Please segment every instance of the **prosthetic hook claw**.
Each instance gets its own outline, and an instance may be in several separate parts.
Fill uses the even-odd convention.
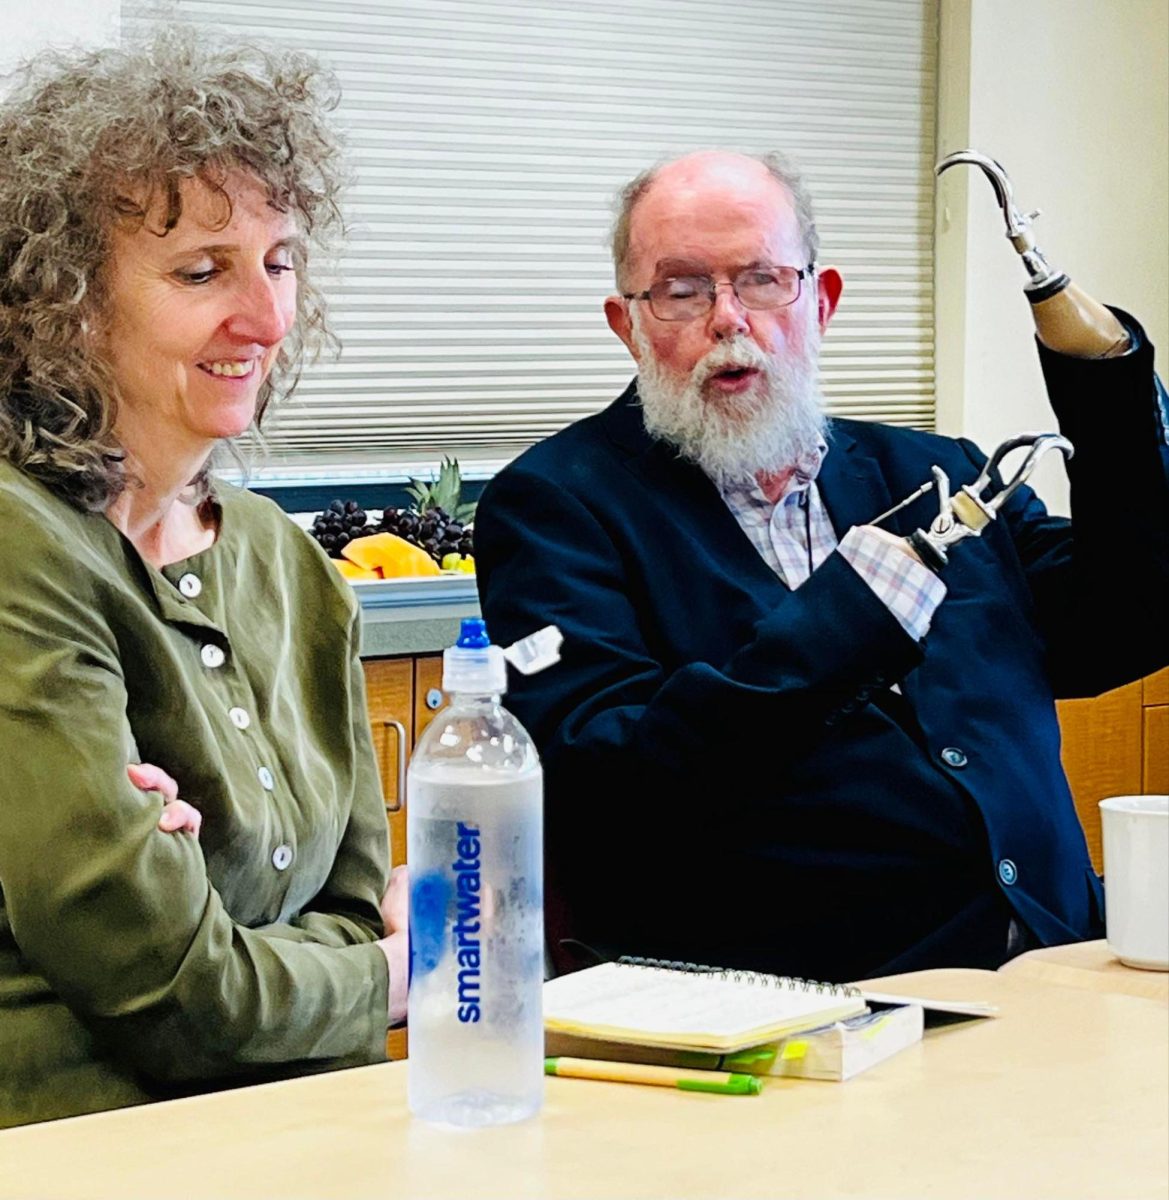
[[[1032,221],[1041,214],[1038,209],[1024,215],[1014,202],[1012,185],[1004,167],[996,160],[973,149],[964,149],[945,156],[935,165],[935,175],[939,176],[951,167],[959,164],[975,166],[982,170],[990,182],[1006,223],[1006,236],[1022,258],[1030,279],[1024,289],[1032,304],[1048,299],[1064,289],[1071,280],[1066,274],[1052,269],[1036,243],[1031,227]]]
[[[961,487],[951,497],[949,477],[936,465],[931,468],[939,500],[939,513],[927,530],[915,530],[907,540],[925,564],[936,572],[947,564],[949,547],[969,536],[978,536],[997,517],[1000,510],[1030,477],[1039,461],[1049,451],[1057,449],[1069,460],[1075,452],[1070,441],[1057,433],[1021,434],[1003,442],[994,452],[974,481]],[[1005,456],[1025,446],[1030,448],[1020,466],[998,491],[987,498],[983,495],[991,485]]]

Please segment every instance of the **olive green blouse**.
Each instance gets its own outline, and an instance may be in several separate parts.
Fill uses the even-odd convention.
[[[388,871],[386,822],[365,707],[356,602],[318,547],[271,502],[238,489],[219,489],[220,534],[211,549],[161,570],[150,567],[104,516],[81,513],[11,465],[0,460],[0,1127],[119,1106],[182,1093],[384,1059],[388,984],[379,906]],[[178,780],[180,796],[204,814],[200,837],[157,830],[162,798],[131,785],[125,767],[138,760],[157,764]]]

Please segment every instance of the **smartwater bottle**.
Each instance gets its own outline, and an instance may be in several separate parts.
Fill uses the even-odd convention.
[[[424,1119],[467,1127],[519,1121],[536,1113],[543,1102],[543,1024],[542,770],[529,734],[499,703],[507,685],[504,650],[490,644],[482,619],[463,620],[457,644],[444,652],[443,690],[452,698],[421,737],[408,770],[408,859],[411,880],[408,1093],[411,1111]]]

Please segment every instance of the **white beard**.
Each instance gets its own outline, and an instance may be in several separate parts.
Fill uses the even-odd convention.
[[[820,342],[819,327],[810,323],[804,340],[789,355],[768,355],[746,336],[719,344],[697,363],[688,376],[680,379],[660,365],[639,322],[637,308],[632,306],[632,335],[639,354],[638,392],[648,432],[674,446],[682,457],[698,465],[720,488],[752,480],[758,472],[778,474],[812,458],[823,440],[826,422],[819,385],[818,359]],[[754,386],[743,394],[706,397],[703,388],[714,372],[730,367],[757,368],[761,373]]]

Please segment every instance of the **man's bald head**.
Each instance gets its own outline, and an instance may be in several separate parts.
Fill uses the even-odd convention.
[[[744,190],[758,189],[761,181],[773,181],[786,192],[796,216],[809,262],[816,262],[819,249],[819,239],[815,224],[811,196],[798,169],[778,152],[757,156],[718,150],[707,150],[693,153],[655,165],[637,176],[621,189],[617,197],[617,213],[612,232],[612,253],[617,283],[620,290],[626,290],[626,275],[635,232],[635,215],[637,207],[653,189],[661,187],[679,191],[695,191],[715,183],[725,185],[741,184]]]

